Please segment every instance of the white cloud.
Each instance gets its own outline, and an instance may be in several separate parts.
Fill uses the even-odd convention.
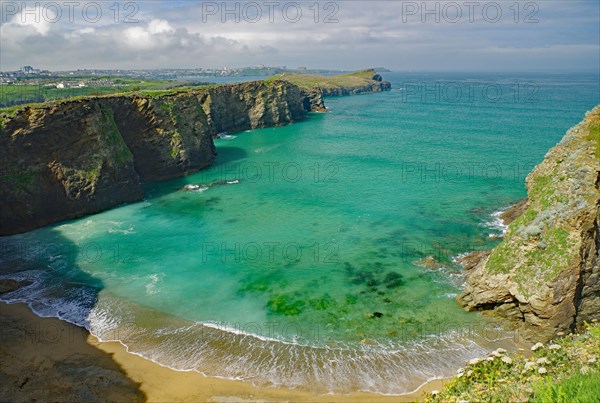
[[[396,69],[473,68],[488,69],[518,67],[522,60],[527,59],[527,68],[536,68],[534,54],[540,57],[539,68],[557,65],[591,69],[598,68],[598,60],[588,54],[599,41],[598,26],[598,7],[582,1],[575,4],[539,3],[538,24],[515,23],[510,15],[495,25],[478,17],[474,24],[464,19],[454,24],[443,21],[423,23],[417,17],[404,21],[401,2],[339,2],[339,9],[335,16],[337,23],[322,23],[327,14],[322,8],[317,23],[309,7],[312,3],[303,3],[303,19],[296,23],[286,22],[278,8],[273,22],[269,21],[265,12],[259,22],[222,22],[220,15],[205,16],[200,2],[137,2],[140,8],[135,17],[139,23],[113,22],[109,3],[103,3],[105,18],[94,25],[78,18],[71,23],[64,12],[60,21],[53,23],[35,18],[34,14],[17,14],[0,26],[1,69],[13,69],[25,64],[52,69],[81,68],[138,68],[242,66],[259,64],[343,68],[359,68],[374,65],[384,65]],[[56,17],[52,9],[45,9],[49,16]]]

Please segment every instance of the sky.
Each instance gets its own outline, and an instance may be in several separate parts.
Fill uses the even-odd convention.
[[[207,68],[254,66],[258,65],[338,69],[349,70],[381,66],[397,71],[513,71],[600,72],[600,0],[573,1],[314,1],[195,1],[79,1],[29,2],[0,0],[0,71],[11,71],[26,65],[48,70],[99,69]]]

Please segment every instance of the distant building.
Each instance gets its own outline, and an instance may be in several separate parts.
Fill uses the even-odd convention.
[[[65,84],[61,82],[62,83],[58,83],[56,86],[57,89],[63,89],[65,88]]]
[[[21,68],[21,72],[24,74],[34,74],[34,70],[32,66],[25,66]]]
[[[307,67],[297,67],[297,70],[300,71],[306,71],[307,69]]]

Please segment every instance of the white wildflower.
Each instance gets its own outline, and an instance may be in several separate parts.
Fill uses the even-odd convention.
[[[540,357],[536,362],[537,364],[542,365],[546,364],[550,364],[550,360],[547,359],[549,358],[544,357]]]
[[[546,368],[542,367],[541,366],[538,370],[538,373],[542,374],[546,374],[547,372]]]
[[[524,366],[524,370],[527,371],[531,370],[536,367],[536,363],[531,361],[527,361]]]
[[[493,361],[495,357],[491,356],[493,357],[489,357],[485,359],[488,361]]]
[[[547,347],[551,350],[558,350],[562,348],[562,346],[557,344],[552,344]]]
[[[472,369],[471,371],[470,369],[469,372],[468,370],[466,374],[468,378],[469,377],[473,374],[473,373]]]
[[[539,342],[535,344],[531,347],[531,351],[535,351],[540,348],[544,347],[544,344],[540,342]]]
[[[508,356],[504,356],[500,359],[505,363],[508,364],[512,364],[513,360],[509,357]]]
[[[475,359],[471,359],[468,363],[470,365],[475,365],[482,361],[482,359],[480,358],[473,358]]]
[[[438,390],[432,390],[431,393],[431,395],[435,395],[434,396],[440,393],[440,391]]]

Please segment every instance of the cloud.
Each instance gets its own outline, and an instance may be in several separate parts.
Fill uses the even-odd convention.
[[[428,14],[427,10],[406,8],[412,4],[420,8],[422,2],[392,2],[374,1],[324,2],[312,3],[300,2],[301,18],[293,23],[298,12],[285,1],[271,10],[260,1],[262,17],[257,19],[256,14],[243,11],[248,2],[228,3],[227,9],[221,8],[222,2],[134,2],[138,9],[120,9],[117,15],[108,3],[101,3],[103,17],[93,22],[82,13],[85,2],[74,13],[71,21],[63,4],[62,15],[57,15],[54,9],[28,3],[29,13],[12,13],[0,24],[1,69],[14,69],[26,64],[51,69],[96,68],[155,68],[245,66],[258,64],[339,68],[358,68],[374,65],[384,65],[392,68],[417,70],[446,69],[523,69],[544,70],[554,66],[597,71],[600,36],[598,32],[600,6],[595,2],[527,2],[537,5],[537,9],[527,9],[522,1],[517,14],[509,8],[513,3],[502,2],[502,18],[494,22],[481,9],[469,15],[463,7],[461,19],[442,11],[449,4],[462,2],[439,2],[438,11]]]

